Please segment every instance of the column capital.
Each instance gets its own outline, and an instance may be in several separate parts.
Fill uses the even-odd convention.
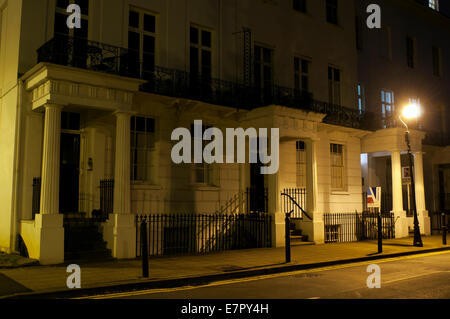
[[[113,115],[117,117],[121,116],[125,117],[129,117],[131,118],[132,116],[137,114],[137,112],[133,111],[117,110],[113,112]]]
[[[48,103],[44,105],[44,108],[47,109],[56,109],[60,111],[62,111],[64,107],[64,105],[51,103]]]

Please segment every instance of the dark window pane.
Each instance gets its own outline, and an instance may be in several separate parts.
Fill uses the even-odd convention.
[[[75,3],[79,5],[81,9],[81,13],[84,15],[88,15],[89,13],[89,0],[76,0]]]
[[[129,31],[128,36],[128,48],[134,50],[139,51],[140,49],[140,37],[139,33],[137,33]]]
[[[145,119],[146,118],[138,117],[136,119],[136,131],[141,132],[145,132]]]
[[[340,70],[336,69],[334,69],[334,80],[338,82],[340,81]]]
[[[154,69],[155,62],[154,61],[154,55],[152,54],[144,54],[143,57],[143,67],[145,71],[153,71]]]
[[[308,77],[304,76],[302,76],[302,90],[307,92],[308,90],[309,92],[309,88]]]
[[[255,53],[254,53],[255,55],[255,61],[261,61],[261,47],[257,46],[256,45],[254,49]]]
[[[154,33],[156,29],[156,22],[155,17],[151,15],[145,14],[144,17],[144,30],[150,32]]]
[[[88,20],[86,19],[81,19],[81,28],[79,29],[75,28],[74,31],[74,36],[78,38],[87,39],[88,37]]]
[[[263,52],[264,56],[263,58],[265,63],[271,63],[272,58],[271,51],[270,49],[264,49]]]
[[[207,31],[202,31],[202,45],[207,47],[211,47],[211,33]]]
[[[155,51],[155,39],[154,37],[145,35],[144,38],[144,49],[143,47],[144,52],[150,53],[154,53]]]
[[[134,11],[130,11],[129,14],[129,25],[130,27],[139,28],[139,13]]]
[[[301,71],[300,70],[300,65],[299,58],[294,58],[294,70],[297,72]]]
[[[293,9],[300,12],[306,12],[306,0],[293,0]]]
[[[69,17],[63,14],[57,13],[55,15],[55,19],[54,32],[55,34],[59,34],[68,35],[69,30],[67,26],[67,17]]]
[[[57,0],[56,6],[59,8],[66,9],[67,9],[67,8],[69,5],[69,0]]]
[[[191,47],[190,50],[190,72],[193,73],[198,73],[199,71],[199,57],[198,48]]]
[[[302,60],[302,73],[309,73],[309,64],[307,60]]]
[[[211,67],[211,52],[206,50],[202,50],[201,54],[202,56],[202,67],[212,68]]]
[[[147,118],[146,132],[150,133],[154,133],[155,131],[155,120],[150,118]]]
[[[199,44],[199,38],[198,29],[197,29],[193,27],[191,27],[190,30],[190,42],[194,44]]]
[[[331,80],[333,79],[333,69],[330,67],[328,67],[328,79]]]
[[[131,117],[131,121],[130,126],[131,131],[134,131],[135,129],[135,123],[136,117]]]

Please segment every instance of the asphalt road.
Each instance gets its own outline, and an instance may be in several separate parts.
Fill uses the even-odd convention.
[[[103,296],[103,298],[142,299],[366,299],[404,299],[417,298],[450,299],[450,253],[432,254],[420,257],[397,258],[392,261],[385,262],[381,260],[376,263],[380,268],[380,276],[381,287],[369,289],[367,285],[367,279],[372,273],[367,272],[368,264],[344,265],[332,268],[297,272],[289,274],[279,274],[261,279],[251,278],[211,284],[207,286],[197,287],[186,287],[173,289],[145,291]]]

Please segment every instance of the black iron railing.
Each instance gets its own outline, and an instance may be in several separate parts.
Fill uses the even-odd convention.
[[[366,212],[360,213],[354,212],[356,213],[328,213],[324,214],[325,243],[335,243],[352,242],[364,240],[372,240],[377,239],[377,213]],[[382,230],[383,238],[386,239],[395,238],[395,222],[393,213],[382,213]]]
[[[107,219],[110,214],[113,214],[114,189],[114,180],[110,179],[106,179],[108,180],[101,180],[100,183],[100,215],[95,217],[97,217],[105,219]]]
[[[362,117],[358,110],[313,100],[312,95],[303,91],[276,85],[267,86],[263,88],[246,85],[240,83],[207,77],[179,70],[144,64],[139,59],[139,54],[131,50],[84,39],[58,35],[38,49],[38,62],[45,62],[91,70],[147,80],[142,87],[142,91],[163,95],[198,100],[203,102],[249,110],[258,107],[274,104],[326,114],[325,123],[361,128]]]
[[[432,234],[441,233],[443,229],[443,226],[448,226],[450,223],[450,211],[445,212],[439,211],[435,212],[429,212],[431,230]]]
[[[302,188],[291,188],[285,189],[281,193],[289,196],[282,196],[282,212],[287,213],[292,212],[290,216],[291,219],[303,219],[303,213],[302,209],[306,211],[306,189]]]
[[[32,219],[34,220],[36,214],[40,214],[40,205],[41,185],[41,178],[39,177],[37,178],[33,178],[33,182],[32,189],[33,189],[32,194]]]
[[[267,214],[257,214],[212,215],[177,214],[165,215],[158,215],[136,216],[136,252],[137,256],[141,255],[141,246],[140,225],[144,219],[147,225],[148,243],[149,256],[203,254],[220,251],[230,250],[271,247],[271,216]]]

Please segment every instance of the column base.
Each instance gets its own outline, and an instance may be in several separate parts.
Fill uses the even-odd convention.
[[[111,249],[113,257],[119,259],[129,259],[136,258],[136,231],[135,216],[130,214],[111,214],[104,226],[104,231],[103,235],[104,239],[107,243],[107,248]]]
[[[325,243],[324,238],[324,224],[323,220],[316,220],[312,221],[308,220],[303,220],[301,225],[302,233],[303,234],[308,236],[308,241],[313,242],[316,244],[323,244]]]
[[[41,265],[46,265],[59,264],[64,262],[64,238],[63,215],[57,214],[37,214],[34,221],[23,221],[21,224],[21,235],[25,243],[30,258],[39,260]]]
[[[272,247],[285,247],[285,218],[284,214],[280,213],[275,213],[277,214],[273,215],[274,226],[272,229]]]
[[[430,218],[428,212],[427,210],[418,212],[418,217],[420,232],[423,235],[427,236],[431,235],[431,225]]]
[[[405,238],[409,236],[408,225],[409,222],[405,211],[396,212],[392,211],[393,214],[394,212],[395,230],[395,238]]]

